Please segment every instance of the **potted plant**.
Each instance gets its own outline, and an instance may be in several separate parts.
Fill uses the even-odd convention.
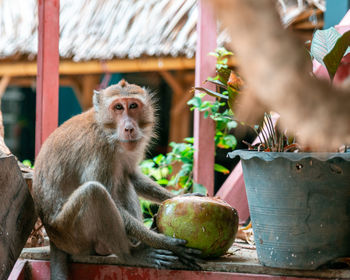
[[[270,115],[266,113],[264,122],[259,131],[260,144],[250,146],[248,151],[240,150],[229,153],[230,158],[239,156],[242,161],[245,184],[259,261],[264,265],[273,267],[303,269],[314,269],[336,258],[350,256],[350,154],[346,145],[342,146],[342,152],[322,153],[309,152],[310,148],[304,150],[298,146],[294,139],[283,133],[279,133],[272,121]],[[326,68],[332,81],[344,55],[348,53],[348,48],[350,41],[350,31],[341,35],[332,27],[331,29],[316,32],[311,45],[311,55]]]
[[[301,269],[314,269],[338,257],[350,256],[350,154],[345,144],[342,152],[322,153],[310,152],[310,148],[304,149],[297,144],[296,140],[285,133],[280,133],[273,122],[270,114],[266,114],[263,123],[257,131],[259,143],[255,145],[249,145],[249,150],[237,150],[228,154],[232,158],[239,156],[242,161],[245,184],[259,261],[264,265],[273,267]],[[319,31],[315,33],[311,48],[311,55],[327,68],[331,83],[344,55],[348,54],[348,48],[350,41],[350,31],[341,35],[333,28],[328,30]],[[221,92],[212,92],[202,88],[199,89],[222,100],[227,100],[229,105],[233,103],[232,99],[237,95],[237,91],[232,92],[232,88],[216,77],[216,81],[208,80],[227,91],[223,96]]]

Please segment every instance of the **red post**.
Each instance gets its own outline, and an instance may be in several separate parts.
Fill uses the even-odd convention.
[[[202,184],[207,188],[209,195],[213,195],[214,191],[214,166],[215,146],[214,142],[215,130],[215,122],[211,119],[205,119],[202,113],[195,109],[194,116],[194,145],[195,149],[194,158],[194,165],[193,169],[195,182]],[[215,50],[216,46],[216,21],[213,13],[213,9],[209,6],[208,1],[199,0],[199,15],[197,25],[197,41],[196,58],[195,81],[195,86],[202,86],[204,81],[210,76],[215,75],[215,68],[216,60],[213,56],[208,56],[208,53]],[[206,95],[205,100],[215,100],[215,98]],[[209,84],[205,87],[209,88]]]
[[[37,79],[36,102],[36,128],[35,153],[37,155],[43,142],[58,125],[58,105],[59,71],[59,52],[58,48],[59,38],[59,0],[39,0],[38,3],[39,25],[38,30],[38,45],[37,68]]]

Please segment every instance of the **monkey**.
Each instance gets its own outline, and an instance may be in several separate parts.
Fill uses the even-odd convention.
[[[32,194],[36,209],[41,218],[50,239],[51,271],[51,279],[66,279],[68,275],[68,258],[72,255],[104,255],[115,254],[124,264],[168,268],[179,262],[193,268],[198,268],[200,250],[186,247],[186,241],[166,236],[151,230],[142,224],[142,215],[138,196],[160,203],[174,195],[143,174],[137,165],[143,159],[147,147],[154,134],[154,128],[156,120],[152,95],[144,88],[121,79],[119,83],[99,91],[93,91],[93,107],[87,111],[73,117],[61,125],[47,138],[36,158]]]

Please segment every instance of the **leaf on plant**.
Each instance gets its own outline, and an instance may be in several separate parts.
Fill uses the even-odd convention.
[[[25,166],[29,168],[33,168],[33,166],[30,160],[23,160],[23,162],[22,162]]]
[[[320,63],[326,67],[323,60],[326,55],[332,50],[335,45],[337,41],[341,36],[339,32],[333,27],[323,30],[317,30],[314,34],[311,45],[310,51],[312,56]]]
[[[221,173],[225,174],[229,174],[230,172],[228,169],[223,166],[219,164],[214,164],[214,170]]]
[[[160,165],[161,161],[164,159],[164,155],[160,154],[159,155],[153,158],[153,160],[156,164]]]
[[[235,121],[229,121],[227,124],[227,128],[230,130],[237,127],[237,122]]]
[[[204,82],[208,82],[223,88],[227,90],[227,85],[223,83],[219,80],[209,79],[209,78]]]
[[[145,160],[141,162],[140,166],[142,167],[140,168],[151,168],[155,166],[155,162],[154,164],[153,160],[152,160],[148,159],[150,160]]]
[[[183,188],[187,186],[186,185],[188,182],[188,178],[190,177],[186,176],[180,176],[178,180],[178,184]]]
[[[238,92],[233,89],[234,88],[229,87],[228,90],[228,102],[227,102],[229,106],[229,107],[233,113],[234,106]]]
[[[237,140],[236,140],[235,136],[228,134],[230,135],[226,135],[225,134],[224,139],[225,144],[233,149],[235,148],[237,144]]]
[[[163,177],[160,169],[153,169],[150,174],[151,175],[155,178],[156,181],[163,179],[161,178]]]
[[[184,139],[185,141],[185,142],[193,144],[194,142],[194,138],[192,137],[188,137]]]
[[[148,213],[149,211],[149,209],[151,202],[147,200],[143,199],[140,198],[139,201],[140,201],[140,205],[142,210],[142,212],[144,212]]]
[[[188,105],[192,105],[192,106],[197,108],[201,106],[202,102],[201,98],[199,96],[195,96],[187,102]]]
[[[220,78],[219,79],[222,83],[227,84],[227,82],[228,82],[231,71],[230,69],[226,68],[221,68],[217,70],[217,72]]]
[[[345,33],[336,41],[336,42],[334,46],[330,52],[323,58],[324,63],[328,72],[330,76],[330,77],[332,81],[334,77],[340,64],[343,57],[350,52],[350,47],[349,49],[350,41],[350,31],[349,31]]]
[[[219,57],[219,54],[215,52],[209,52],[209,54],[207,55],[213,56],[217,58]]]
[[[164,179],[157,180],[157,183],[161,185],[167,185],[168,184],[168,180],[163,178]]]
[[[193,182],[192,191],[194,193],[199,193],[206,196],[207,194],[207,190],[202,184],[194,183]]]
[[[208,89],[200,87],[197,87],[194,89],[202,91],[206,93],[211,96],[218,98],[228,99],[228,96],[224,95]],[[189,101],[190,102],[192,99]]]
[[[145,218],[143,221],[144,225],[148,228],[150,228],[152,226],[153,222],[153,218]]]

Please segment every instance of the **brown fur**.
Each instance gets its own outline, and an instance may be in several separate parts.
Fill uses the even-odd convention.
[[[314,79],[310,74],[312,70],[310,59],[303,43],[299,42],[287,31],[283,28],[276,10],[276,0],[205,0],[211,4],[222,24],[226,27],[231,38],[237,38],[231,41],[230,46],[235,52],[240,65],[240,70],[246,81],[249,88],[249,94],[243,94],[243,105],[240,111],[240,118],[260,111],[256,104],[262,105],[281,114],[281,120],[283,127],[297,132],[299,142],[316,150],[324,150],[329,151],[336,150],[339,146],[350,142],[349,109],[350,97],[349,90],[331,88],[327,82]]]
[[[117,254],[125,263],[161,266],[164,259],[166,264],[172,263],[176,257],[168,253],[151,251],[149,247],[168,249],[183,257],[190,258],[182,240],[167,237],[149,230],[143,226],[138,194],[159,203],[173,195],[142,174],[137,166],[143,158],[145,149],[152,136],[155,119],[150,97],[144,89],[121,80],[121,82],[94,95],[94,108],[70,119],[55,130],[45,142],[36,160],[33,188],[33,197],[38,211],[52,243],[52,256],[57,259],[52,262],[53,276],[57,279],[64,279],[67,270],[62,263],[55,264],[56,260],[66,259],[63,252],[70,254]],[[135,249],[131,244],[139,241],[143,243]],[[116,105],[123,106],[123,110],[116,109]]]

